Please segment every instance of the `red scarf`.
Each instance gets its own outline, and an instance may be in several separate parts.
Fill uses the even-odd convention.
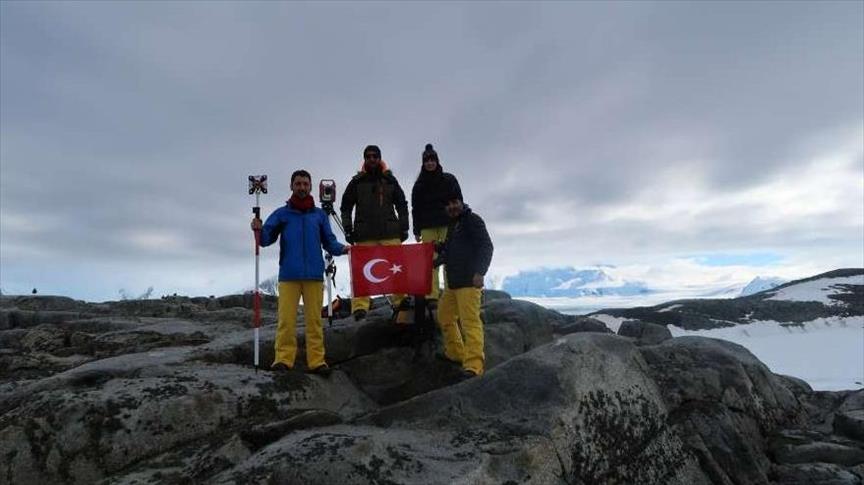
[[[314,200],[312,196],[308,195],[304,198],[299,198],[294,195],[292,195],[288,201],[291,207],[299,211],[304,212],[308,211],[314,207]]]

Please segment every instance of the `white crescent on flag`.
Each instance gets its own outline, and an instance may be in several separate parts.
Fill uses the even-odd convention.
[[[372,269],[375,264],[382,262],[389,263],[386,259],[377,258],[369,261],[363,266],[363,274],[365,278],[369,281],[373,283],[380,283],[388,279],[390,277],[380,278],[376,278],[372,273]]]

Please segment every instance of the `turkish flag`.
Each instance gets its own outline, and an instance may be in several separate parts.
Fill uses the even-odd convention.
[[[354,297],[397,293],[403,293],[415,295],[425,295],[431,291],[431,275],[434,247],[432,243],[421,243],[423,244],[352,246],[349,254],[351,271],[352,291]]]

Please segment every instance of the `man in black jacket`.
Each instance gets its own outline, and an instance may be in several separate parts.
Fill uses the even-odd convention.
[[[364,149],[364,167],[350,181],[343,194],[340,209],[347,242],[360,245],[399,245],[408,238],[409,223],[407,202],[403,191],[395,177],[381,158],[381,151],[378,146],[370,145]],[[370,299],[366,297],[354,297],[351,302],[352,310],[355,320],[363,320],[370,307]],[[391,295],[391,303],[395,309],[399,307],[406,295]]]
[[[480,317],[481,294],[485,275],[490,265],[493,252],[493,245],[482,218],[464,204],[460,195],[453,194],[448,198],[447,211],[451,221],[440,260],[445,264],[446,287],[438,305],[438,321],[444,338],[445,358],[462,364],[464,377],[474,377],[483,373],[485,360],[483,323]],[[461,327],[457,324],[457,320],[461,322]]]

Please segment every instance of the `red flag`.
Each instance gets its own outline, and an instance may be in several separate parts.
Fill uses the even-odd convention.
[[[417,295],[425,295],[431,291],[431,275],[434,246],[430,242],[420,244],[394,245],[351,246],[350,254],[351,275],[353,296],[365,296],[395,293],[403,293]]]

